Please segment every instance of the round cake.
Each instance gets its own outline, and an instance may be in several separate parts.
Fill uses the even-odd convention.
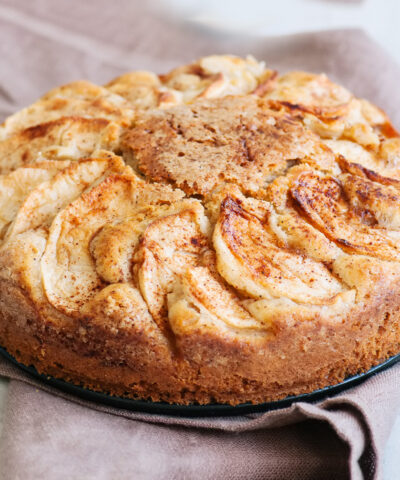
[[[209,56],[160,76],[144,71],[125,74],[102,87],[81,80],[52,90],[32,105],[9,117],[0,127],[0,345],[23,364],[34,366],[38,371],[98,391],[120,396],[183,404],[266,402],[336,384],[351,374],[367,370],[400,350],[400,137],[384,112],[369,102],[358,98],[322,74],[291,72],[280,75],[252,57]]]

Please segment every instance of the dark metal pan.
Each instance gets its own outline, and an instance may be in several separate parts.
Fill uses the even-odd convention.
[[[0,347],[0,354],[32,376],[37,378],[45,383],[63,391],[93,402],[109,405],[118,408],[141,412],[187,417],[218,416],[228,416],[264,412],[287,407],[296,401],[313,402],[336,394],[361,383],[373,375],[390,367],[400,360],[400,353],[365,372],[346,378],[343,382],[308,393],[295,396],[290,396],[278,401],[256,404],[245,403],[235,406],[220,404],[196,405],[181,405],[147,401],[114,396],[98,392],[46,375],[38,373],[34,367],[21,364],[4,349]]]

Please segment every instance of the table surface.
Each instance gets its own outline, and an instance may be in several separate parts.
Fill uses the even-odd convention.
[[[230,0],[229,9],[226,8],[226,3],[213,0],[204,0],[200,3],[196,0],[160,0],[173,15],[179,16],[186,21],[196,23],[220,31],[249,32],[260,35],[277,35],[288,34],[305,31],[314,31],[332,28],[356,27],[364,29],[390,53],[400,63],[400,35],[399,31],[400,17],[400,0],[281,0],[277,2],[266,2],[262,0],[246,0],[246,9],[243,9],[243,0]],[[384,463],[384,480],[392,480],[399,478],[400,466],[400,414],[394,424],[386,447]],[[2,427],[7,396],[8,380],[0,378],[0,432]],[[291,15],[286,15],[287,11],[291,11]]]

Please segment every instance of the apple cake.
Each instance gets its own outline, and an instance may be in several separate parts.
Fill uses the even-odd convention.
[[[101,87],[82,80],[52,90],[30,106],[7,118],[0,128],[0,344],[19,361],[49,375],[112,395],[182,404],[265,402],[335,384],[348,376],[368,369],[400,351],[400,137],[384,112],[321,74],[294,72],[280,74],[251,57],[209,56],[162,75],[141,71],[126,74]]]

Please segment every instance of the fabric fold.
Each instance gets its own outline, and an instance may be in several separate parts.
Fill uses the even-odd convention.
[[[287,408],[259,414],[227,417],[190,418],[151,414],[119,409],[85,400],[56,389],[33,378],[1,357],[0,362],[0,374],[15,379],[10,384],[4,416],[5,420],[0,445],[0,463],[10,475],[3,478],[19,478],[12,476],[16,464],[20,462],[29,464],[33,454],[30,447],[39,431],[51,442],[58,444],[65,435],[65,428],[53,429],[54,417],[62,418],[68,423],[74,419],[74,425],[85,425],[88,431],[96,430],[105,418],[104,435],[122,435],[126,427],[134,432],[139,428],[142,433],[146,425],[155,436],[170,434],[169,441],[179,441],[181,434],[184,438],[197,437],[213,438],[213,442],[222,435],[234,439],[245,435],[249,440],[249,450],[252,444],[251,435],[264,440],[265,457],[259,452],[257,469],[265,475],[272,468],[278,468],[272,478],[284,478],[281,462],[286,458],[285,468],[292,468],[293,478],[319,478],[322,473],[327,475],[323,478],[382,479],[382,456],[389,432],[397,414],[400,401],[399,384],[400,364],[378,374],[362,384],[333,397],[314,403],[298,402]],[[129,456],[126,451],[125,463],[120,464],[122,478],[127,478],[127,470],[138,468],[138,459]],[[218,471],[224,466],[219,465],[209,476],[188,478],[226,478],[226,470]],[[199,457],[205,460],[210,456],[208,442],[198,445]],[[67,430],[75,439],[76,444],[80,443],[81,429],[69,426]],[[145,468],[146,472],[142,478],[157,478],[151,461]],[[34,464],[43,462],[43,469],[52,459],[45,455],[36,457]],[[107,470],[108,464],[107,455],[109,451],[105,449],[102,458],[105,463],[101,468]],[[179,465],[172,465],[169,478],[184,478],[175,475],[174,470]],[[245,478],[248,464],[245,460],[241,476],[232,478]],[[184,441],[180,456],[187,457],[186,445]],[[122,430],[120,421],[112,417],[127,421]],[[224,456],[223,441],[218,447]],[[78,452],[71,451],[70,456],[74,457]],[[307,448],[307,453],[302,452],[301,448]],[[21,420],[28,417],[30,422]],[[300,449],[298,442],[304,443]],[[159,451],[161,457],[166,452]]]
[[[294,480],[321,478],[329,479],[348,478],[347,447],[324,422],[312,420],[269,429],[243,430],[236,432],[226,431],[230,419],[216,420],[225,430],[204,428],[184,427],[185,419],[175,419],[168,425],[121,417],[80,406],[14,380],[11,385],[8,397],[0,458],[3,478],[44,478],[123,479],[127,478],[144,479],[154,478],[177,479],[185,478],[198,479],[219,479],[234,478],[275,479],[290,478]]]

